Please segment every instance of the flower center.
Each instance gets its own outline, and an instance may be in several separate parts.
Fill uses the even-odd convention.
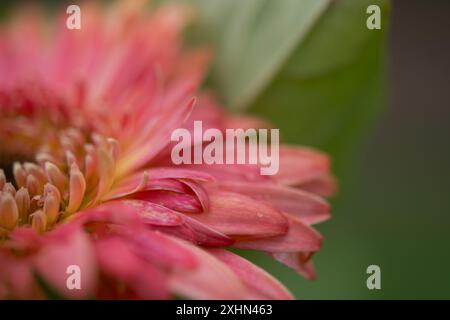
[[[0,238],[4,238],[9,232],[19,226],[30,226],[41,234],[56,224],[80,210],[98,203],[111,187],[114,181],[114,174],[119,148],[116,140],[94,133],[88,133],[81,127],[64,128],[61,124],[70,125],[70,122],[58,122],[59,117],[52,119],[44,112],[17,112],[23,109],[16,109],[14,114],[8,109],[0,107],[0,215]]]

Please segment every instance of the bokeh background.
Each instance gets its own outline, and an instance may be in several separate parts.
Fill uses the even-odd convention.
[[[369,130],[369,134],[359,146],[350,167],[341,178],[341,192],[334,202],[334,217],[328,222],[319,228],[326,237],[323,250],[316,255],[315,262],[318,272],[318,280],[311,282],[299,280],[287,269],[265,260],[276,274],[296,293],[298,298],[315,299],[450,299],[450,58],[450,0],[394,0],[391,4],[385,51],[385,107]],[[366,267],[372,264],[380,265],[382,275],[382,290],[368,290],[366,286]]]
[[[299,281],[285,268],[273,265],[274,271],[297,293],[299,298],[368,299],[450,299],[450,58],[450,2],[445,0],[426,1],[422,0],[396,0],[391,3],[385,62],[387,84],[384,110],[359,150],[348,176],[344,177],[340,195],[336,198],[333,219],[319,228],[326,237],[323,249],[315,258],[318,276],[315,282]],[[380,265],[382,275],[382,290],[368,290],[366,286],[366,267],[372,264]]]
[[[314,256],[319,278],[312,282],[304,280],[289,269],[260,254],[243,253],[279,278],[301,299],[450,299],[450,31],[450,0],[396,0],[391,2],[380,0],[341,0],[332,2],[314,24],[284,66],[260,94],[248,103],[247,112],[265,116],[280,128],[285,141],[310,145],[326,150],[333,156],[334,170],[340,181],[340,192],[333,200],[333,218],[317,228],[325,235],[324,249]],[[226,104],[233,105],[233,99],[218,65],[206,84],[217,88]],[[367,30],[365,8],[372,3],[382,6],[382,30]],[[381,290],[368,290],[366,286],[366,268],[373,263],[381,268]],[[0,5],[1,16],[7,19],[9,9],[21,1],[1,0]],[[216,49],[220,47],[220,35],[212,33],[199,36],[217,40]],[[226,30],[231,18],[225,15],[219,29]],[[42,1],[54,9],[61,1]],[[214,7],[231,0],[212,0]],[[242,0],[242,4],[253,0]]]

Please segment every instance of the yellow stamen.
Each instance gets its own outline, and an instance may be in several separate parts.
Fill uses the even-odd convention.
[[[33,163],[27,162],[24,165],[24,167],[27,173],[35,177],[39,183],[39,184],[43,186],[47,181],[47,179],[44,172],[43,171],[39,166]]]
[[[27,189],[22,187],[17,192],[15,196],[16,205],[17,205],[19,216],[19,223],[20,223],[24,224],[28,222],[28,216],[31,203],[30,197]]]
[[[44,201],[43,211],[47,218],[47,221],[48,225],[53,225],[58,220],[60,209],[60,200],[59,195],[55,192],[51,191],[53,192],[50,192],[45,196]]]
[[[86,189],[86,182],[84,177],[82,173],[79,169],[75,163],[71,165],[70,175],[69,198],[69,202],[68,206],[66,210],[68,213],[72,213],[79,209],[83,199]]]
[[[14,186],[10,183],[6,183],[3,187],[3,192],[5,193],[9,193],[14,197],[16,193],[16,190]]]
[[[66,189],[67,183],[67,178],[61,171],[57,166],[50,162],[46,162],[45,165],[45,169],[49,182],[57,187],[61,194],[64,194]]]
[[[13,166],[13,174],[16,182],[19,187],[24,187],[26,184],[26,178],[27,174],[20,163],[16,162],[15,162]]]
[[[35,176],[30,174],[30,175],[27,176],[26,181],[26,187],[30,195],[30,197],[33,197],[42,193],[42,186],[39,181]]]
[[[11,230],[17,225],[19,217],[18,209],[15,201],[12,195],[7,192],[3,192],[0,196],[0,227],[7,230]]]
[[[47,227],[47,218],[45,214],[44,214],[42,210],[39,210],[35,212],[30,216],[31,218],[32,224],[31,222],[32,227],[36,232],[40,234],[44,233]]]

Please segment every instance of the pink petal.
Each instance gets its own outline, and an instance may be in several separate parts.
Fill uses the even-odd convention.
[[[163,206],[153,203],[145,201],[139,200],[122,200],[121,202],[126,206],[132,207],[140,217],[142,222],[148,224],[156,226],[178,226],[182,225],[185,221],[184,217],[172,210]]]
[[[47,235],[46,243],[38,253],[34,260],[38,273],[48,284],[62,295],[67,297],[76,298],[86,298],[93,295],[96,287],[97,272],[97,268],[94,249],[86,233],[80,229],[70,226],[64,226],[57,230],[53,231]],[[69,274],[67,273],[68,267],[73,265],[79,267],[81,272],[81,290],[69,290],[66,284]]]
[[[119,227],[114,229],[115,232],[125,238],[135,253],[144,259],[155,264],[165,268],[176,269],[192,269],[196,267],[197,261],[191,251],[175,242],[172,237],[151,230],[139,229],[134,229]]]
[[[287,289],[277,280],[268,273],[262,269],[243,258],[226,250],[218,249],[211,249],[207,251],[226,264],[239,276],[253,296],[252,299],[265,299],[269,300],[278,299],[284,300],[289,299],[293,299],[293,297]]]
[[[186,240],[197,245],[208,247],[221,247],[228,246],[232,245],[235,241],[231,238],[220,232],[219,232],[196,220],[187,216],[184,216],[184,224],[176,227],[170,227],[156,228],[167,234],[170,234]]]
[[[111,223],[131,225],[135,225],[141,222],[138,210],[129,205],[128,206],[125,202],[118,200],[102,203],[101,205],[78,212],[79,213],[69,218],[75,223],[84,224],[96,222],[103,223]]]
[[[15,250],[23,251],[28,250],[32,250],[38,248],[42,245],[42,238],[32,228],[24,227],[19,227],[10,232],[9,235],[10,242],[7,242],[7,245]]]
[[[206,190],[205,189],[202,185],[196,182],[186,179],[181,179],[180,181],[190,188],[192,191],[197,197],[203,209],[203,211],[207,211],[209,208],[209,197]]]
[[[297,219],[288,216],[289,224],[289,229],[286,234],[269,238],[251,240],[249,241],[240,241],[235,244],[236,247],[243,249],[247,249],[260,250],[268,252],[300,252],[298,251],[314,252],[319,250],[321,245],[322,237],[317,231],[301,222]]]
[[[288,221],[280,212],[268,205],[245,196],[235,193],[215,190],[211,190],[210,197],[210,210],[201,214],[191,215],[191,217],[206,225],[220,232],[238,239],[246,239],[272,236],[284,234],[288,231]]]
[[[161,167],[159,168],[155,168],[148,171],[150,180],[169,179],[188,179],[196,181],[203,181],[205,182],[214,180],[211,175],[197,170],[193,170],[181,168],[171,168],[169,167],[165,168]]]
[[[145,165],[168,145],[172,133],[175,129],[180,128],[187,119],[192,111],[196,99],[191,99],[187,102],[185,97],[191,96],[193,88],[189,87],[181,90],[186,91],[184,94],[184,101],[180,100],[173,103],[172,102],[170,107],[160,111],[149,123],[140,133],[141,138],[134,142],[133,151],[128,153],[127,158],[122,162],[126,165],[118,169],[119,175],[125,174],[127,172],[131,172]]]
[[[29,259],[22,257],[18,257],[13,255],[9,252],[0,251],[0,300],[13,299],[32,299],[38,296],[39,289],[35,283],[32,266],[29,262]]]
[[[177,192],[185,192],[186,189],[184,181],[190,181],[190,180],[202,182],[212,181],[214,180],[213,176],[206,173],[195,170],[176,168],[168,168],[160,167],[145,171],[139,172],[129,177],[122,181],[107,195],[106,200],[110,200],[128,196],[129,195],[140,191],[151,190],[165,190]]]
[[[286,185],[299,185],[329,173],[330,165],[330,159],[324,154],[314,150],[302,147],[298,147],[283,145],[280,148],[280,165],[278,174],[275,175],[275,179],[279,182]]]
[[[320,176],[308,182],[306,182],[298,186],[303,190],[307,191],[311,193],[317,194],[324,197],[328,197],[332,196],[336,193],[338,188],[336,180],[333,176],[327,174],[327,175]]]
[[[149,202],[140,200],[123,200],[122,202],[126,205],[131,207],[136,210],[137,214],[141,216],[142,222],[149,225],[153,229],[162,231],[165,233],[174,235],[189,241],[198,245],[215,247],[216,246],[228,246],[234,243],[233,239],[219,232],[214,230],[203,224],[187,216],[163,206]]]
[[[314,280],[316,277],[316,273],[313,265],[311,259],[311,253],[301,252],[293,253],[291,252],[287,253],[280,252],[270,254],[277,260],[295,270],[305,277],[306,279],[310,280]]]
[[[125,243],[118,238],[109,237],[109,238],[99,240],[95,242],[96,253],[101,271],[106,273],[111,274],[120,279],[129,280],[127,279],[133,278],[134,274],[140,270],[141,261],[131,252]]]
[[[155,191],[144,191],[132,194],[129,198],[134,199],[143,200],[164,206],[173,210],[185,213],[199,213],[203,211],[201,204],[196,196],[191,194],[163,191],[153,190]]]
[[[258,165],[242,164],[220,164],[214,165],[201,164],[197,165],[184,165],[183,167],[187,168],[196,169],[209,174],[214,177],[218,181],[242,181],[265,182],[272,182],[272,178],[268,176],[264,176],[260,174],[260,168]]]
[[[195,269],[187,271],[181,270],[175,273],[171,276],[170,283],[171,289],[184,297],[196,299],[238,299],[251,298],[244,285],[235,273],[225,264],[205,251],[180,240],[173,239],[182,246],[191,251],[198,263]]]
[[[269,203],[279,210],[291,214],[307,224],[317,223],[328,219],[329,217],[330,206],[321,198],[312,194],[299,190],[283,186],[272,184],[264,184],[238,181],[240,182],[217,182],[218,188],[231,191],[252,197],[253,199],[265,201]]]
[[[169,295],[165,277],[163,273],[149,263],[138,257],[132,252],[125,242],[117,238],[108,238],[97,241],[96,245],[96,249],[100,267],[103,272],[112,277],[114,281],[123,281],[139,298],[152,299],[167,299]]]

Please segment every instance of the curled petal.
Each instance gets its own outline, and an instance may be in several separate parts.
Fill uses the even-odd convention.
[[[203,209],[203,211],[207,211],[209,208],[209,198],[207,192],[204,187],[200,184],[196,182],[186,179],[180,179],[180,181],[191,189],[192,191],[197,197]]]

